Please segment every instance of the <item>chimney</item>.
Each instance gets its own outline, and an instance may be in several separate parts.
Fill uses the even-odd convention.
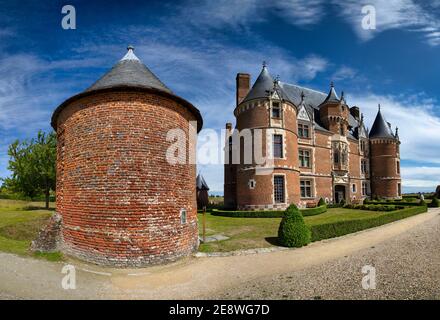
[[[354,106],[350,108],[350,112],[353,117],[358,120],[360,119],[360,111],[359,107],[355,106]]]
[[[236,105],[238,106],[248,93],[250,89],[250,74],[242,73],[238,73],[236,77]]]

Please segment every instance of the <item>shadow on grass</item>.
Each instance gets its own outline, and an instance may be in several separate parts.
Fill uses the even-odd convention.
[[[55,208],[48,208],[48,209],[43,206],[26,206],[21,209],[21,210],[26,211],[43,210],[55,211]]]
[[[278,237],[265,237],[265,240],[272,245],[277,246],[281,246],[279,242],[278,241]]]

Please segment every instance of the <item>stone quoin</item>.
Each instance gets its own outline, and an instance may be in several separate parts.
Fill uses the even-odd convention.
[[[367,129],[359,107],[348,105],[343,92],[338,96],[332,82],[328,94],[296,85],[282,82],[272,77],[264,62],[262,71],[250,89],[250,74],[238,73],[236,79],[236,105],[234,111],[236,122],[235,129],[231,123],[226,124],[224,180],[225,207],[243,210],[284,210],[291,202],[302,207],[316,205],[321,197],[328,203],[351,202],[358,203],[369,197],[377,197],[391,199],[401,198],[400,155],[400,141],[397,129],[393,132],[390,123],[386,122],[380,107],[371,130]],[[262,153],[270,160],[263,165],[252,158],[249,164],[244,155],[243,148],[247,143],[255,153],[255,131],[262,131]],[[250,130],[252,134],[247,136],[252,140],[247,142],[245,132]]]
[[[136,56],[131,45],[127,53],[115,66],[88,89],[66,100],[55,111],[52,117],[52,125],[57,134],[57,214],[61,219],[60,228],[61,232],[60,249],[67,254],[96,264],[123,267],[136,267],[172,261],[190,254],[198,248],[198,236],[196,194],[196,164],[169,164],[166,159],[167,149],[172,142],[167,142],[167,131],[180,128],[186,134],[185,147],[189,153],[190,122],[197,121],[197,133],[202,128],[202,118],[199,111],[192,104],[176,95],[161,82]]]

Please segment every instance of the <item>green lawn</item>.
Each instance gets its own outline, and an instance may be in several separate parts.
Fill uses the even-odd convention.
[[[28,250],[30,245],[31,241],[35,239],[40,229],[45,225],[52,214],[54,210],[44,210],[44,203],[40,202],[31,202],[0,199],[0,251],[22,255],[32,255]],[[45,258],[52,261],[61,259],[61,255],[58,253],[47,254],[41,253],[39,254],[32,254],[35,256]],[[55,204],[51,204],[52,209]]]
[[[258,248],[275,246],[279,224],[282,218],[236,218],[216,216],[206,213],[206,235],[222,234],[231,238],[223,241],[201,244],[199,250],[203,252],[224,252],[242,249]],[[383,212],[359,210],[339,208],[331,208],[326,212],[318,215],[305,217],[304,219],[307,225],[311,226],[339,221],[355,220],[381,216],[389,213]],[[203,215],[199,213],[200,236],[202,233],[202,221]]]

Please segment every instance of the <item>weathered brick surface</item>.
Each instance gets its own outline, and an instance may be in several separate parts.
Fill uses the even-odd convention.
[[[190,112],[172,99],[145,92],[106,92],[84,97],[71,103],[59,114],[57,125],[58,143],[57,166],[57,211],[63,218],[62,231],[63,241],[62,248],[64,252],[94,263],[123,267],[140,266],[174,260],[193,252],[198,247],[198,235],[195,188],[195,165],[185,164],[170,165],[166,160],[167,149],[173,143],[166,141],[167,131],[178,128],[186,134],[185,143],[188,151],[189,121],[197,120]],[[182,209],[187,210],[187,222],[182,225],[180,215]]]
[[[384,198],[400,198],[398,191],[398,185],[401,181],[401,177],[397,169],[397,165],[399,158],[398,149],[398,145],[395,140],[387,139],[373,139],[370,141],[371,147],[371,164],[372,178],[371,182],[372,186],[372,195]]]

